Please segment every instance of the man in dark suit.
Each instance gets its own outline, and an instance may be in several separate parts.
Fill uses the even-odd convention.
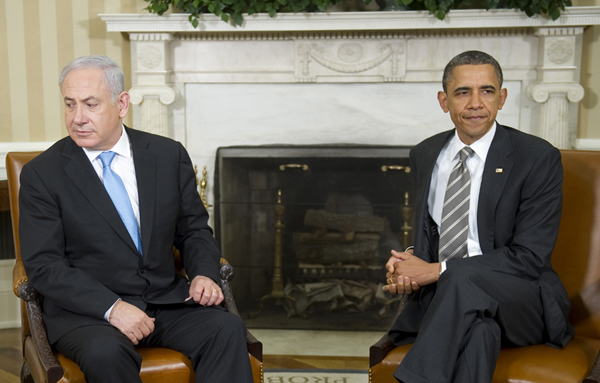
[[[65,121],[69,135],[27,164],[22,170],[20,196],[20,231],[23,261],[30,281],[43,297],[43,313],[49,340],[55,348],[80,366],[88,382],[139,382],[141,359],[134,347],[155,346],[175,349],[189,357],[195,369],[197,382],[252,382],[252,377],[245,343],[246,331],[241,319],[218,306],[224,298],[218,283],[220,254],[208,223],[208,216],[196,190],[195,176],[189,156],[181,144],[172,140],[127,128],[121,123],[129,109],[129,95],[124,90],[123,74],[115,62],[105,56],[87,56],[75,60],[63,69],[59,81],[65,104]],[[189,281],[175,272],[173,246],[179,249]]]
[[[496,60],[483,52],[467,51],[453,58],[444,70],[443,91],[438,93],[438,100],[444,112],[448,112],[456,128],[427,139],[412,149],[410,155],[417,193],[415,245],[403,252],[393,252],[387,264],[388,292],[410,295],[405,308],[391,327],[389,336],[396,346],[415,342],[393,376],[400,382],[491,382],[501,345],[521,346],[544,343],[563,348],[573,336],[573,331],[567,320],[570,304],[567,294],[550,261],[559,226],[562,206],[562,169],[559,151],[544,140],[496,123],[495,118],[507,98],[507,90],[502,88],[502,71]]]

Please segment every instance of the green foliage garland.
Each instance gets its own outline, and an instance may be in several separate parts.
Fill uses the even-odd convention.
[[[171,7],[179,11],[190,14],[189,19],[192,25],[197,28],[199,23],[198,18],[201,13],[212,13],[219,17],[226,22],[232,21],[239,26],[243,24],[243,14],[266,13],[273,17],[279,12],[314,12],[318,11],[325,12],[330,5],[336,4],[344,0],[146,0],[149,4],[146,10],[152,13],[161,15]],[[483,8],[487,10],[501,8],[520,9],[529,16],[537,14],[549,16],[555,21],[560,15],[560,11],[571,5],[571,0],[393,0],[395,4],[410,10],[427,10],[441,20],[452,9]],[[372,0],[363,0],[368,5]]]

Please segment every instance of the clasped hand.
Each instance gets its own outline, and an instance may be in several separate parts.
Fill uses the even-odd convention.
[[[391,252],[392,255],[386,264],[386,272],[387,285],[384,286],[383,289],[393,294],[409,294],[417,291],[423,286],[436,282],[439,277],[440,263],[428,263],[408,252],[400,252],[393,250]]]

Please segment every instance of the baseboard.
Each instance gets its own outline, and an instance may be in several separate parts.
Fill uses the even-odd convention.
[[[20,318],[19,320],[9,321],[0,321],[0,330],[5,329],[21,328],[21,323]]]
[[[7,260],[0,260],[0,329],[21,327],[20,308],[20,301],[14,294],[12,287],[12,272],[15,262],[14,258]]]

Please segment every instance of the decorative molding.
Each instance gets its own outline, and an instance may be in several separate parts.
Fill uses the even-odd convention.
[[[574,49],[573,44],[563,39],[562,39],[551,42],[547,50],[546,54],[549,60],[553,63],[557,65],[561,65],[566,63],[573,57],[574,53]]]
[[[169,33],[130,33],[130,40],[133,41],[169,41],[174,39],[173,35]]]
[[[310,40],[295,40],[296,52],[296,79],[300,82],[314,82],[318,76],[378,76],[384,81],[400,81],[404,78],[406,71],[406,41],[402,39],[326,39],[318,41]]]
[[[578,102],[584,97],[584,89],[580,84],[574,83],[539,83],[529,88],[529,93],[533,100],[542,105],[540,112],[540,135],[545,139],[560,149],[568,149],[572,147],[572,143],[569,138],[569,102]]]
[[[178,94],[177,89],[171,86],[151,86],[139,85],[134,87],[129,91],[130,97],[130,102],[134,104],[138,105],[142,103],[145,97],[150,96],[154,96],[158,97],[161,103],[165,105],[169,105],[173,103],[176,99]]]
[[[565,36],[580,35],[584,33],[584,28],[582,27],[563,28],[557,27],[550,28],[541,28],[536,30],[535,34],[539,36]]]
[[[550,94],[557,93],[566,94],[566,96],[570,102],[579,102],[583,97],[585,92],[583,87],[579,84],[575,83],[559,84],[561,83],[539,83],[529,88],[529,93],[533,100],[539,103],[544,103],[548,101]]]
[[[176,100],[178,93],[176,88],[168,85],[162,86],[156,86],[136,85],[129,91],[131,104],[141,105],[141,116],[139,129],[148,132],[168,137],[170,137],[168,125],[168,110],[167,106],[171,104]]]
[[[177,33],[173,34],[175,40],[186,41],[277,41],[298,39],[311,40],[320,40],[325,38],[346,39],[369,38],[388,39],[411,38],[445,38],[468,37],[500,37],[529,36],[534,34],[533,30],[529,28],[519,28],[515,29],[470,29],[448,30],[422,30],[400,31],[345,31],[341,32],[337,31],[291,32],[243,32],[238,31],[217,33],[207,32],[183,33]]]
[[[452,10],[443,21],[425,11],[371,12],[294,13],[279,13],[273,18],[265,14],[244,15],[244,25],[238,26],[223,22],[220,17],[210,14],[203,14],[198,18],[200,25],[196,30],[188,20],[189,14],[172,14],[160,16],[149,14],[100,14],[101,19],[107,23],[107,31],[112,32],[131,32],[135,33],[152,32],[229,32],[286,31],[328,31],[363,30],[404,30],[427,29],[470,29],[548,27],[581,27],[600,24],[600,7],[595,6],[587,7],[567,7],[559,19],[553,21],[549,18],[537,15],[530,18],[522,11],[506,9],[486,11],[482,10]]]
[[[404,33],[407,36],[412,36],[420,38],[444,38],[467,37],[502,37],[525,36],[533,35],[534,31],[530,28],[508,27],[505,29],[458,29],[454,30],[450,29],[438,30],[418,30]]]
[[[141,64],[148,69],[152,69],[158,67],[161,63],[163,59],[163,54],[161,50],[157,47],[153,45],[147,45],[141,47],[138,52],[138,59]]]

